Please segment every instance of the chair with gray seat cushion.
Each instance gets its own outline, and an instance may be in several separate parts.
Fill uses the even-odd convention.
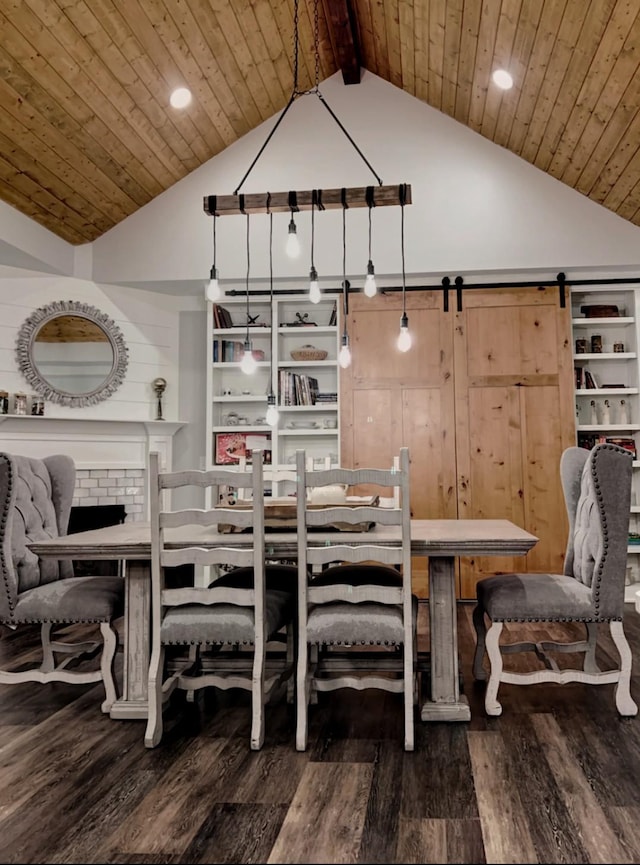
[[[0,623],[13,631],[24,626],[41,625],[42,662],[39,667],[21,670],[0,670],[0,683],[50,682],[89,683],[102,681],[106,691],[101,710],[108,713],[117,696],[114,662],[118,639],[113,623],[123,613],[124,583],[122,577],[94,576],[74,577],[72,561],[39,558],[27,547],[30,542],[66,535],[75,483],[75,463],[67,455],[54,455],[40,459],[0,452],[0,573],[3,581],[0,590]],[[99,624],[102,639],[93,641],[52,640],[52,632],[68,625]],[[71,662],[95,655],[101,651],[100,669],[71,668]]]
[[[250,745],[253,750],[261,749],[265,735],[265,703],[293,673],[296,568],[265,564],[263,455],[259,450],[252,451],[252,463],[245,472],[219,467],[204,471],[160,472],[158,453],[150,454],[150,493],[152,600],[152,639],[148,681],[149,713],[145,736],[146,747],[157,747],[163,736],[163,709],[175,690],[182,690],[190,700],[196,691],[209,687],[221,689],[240,688],[251,693],[251,720]],[[224,486],[252,490],[250,507],[227,505],[204,509],[190,508],[172,510],[165,498],[171,491],[190,487],[217,499],[217,491]],[[198,581],[195,574],[191,585],[170,589],[165,583],[166,568],[190,564],[206,568],[206,579]],[[196,541],[222,524],[229,533],[224,547],[208,549]],[[184,526],[194,536],[194,542],[179,549],[171,548],[170,529]],[[268,655],[268,648],[283,629],[288,629],[288,651]],[[241,543],[240,531],[250,530],[250,543]]]
[[[360,690],[374,688],[402,695],[404,714],[404,748],[414,750],[414,704],[416,696],[416,643],[417,599],[411,592],[411,528],[408,448],[401,448],[398,468],[331,469],[307,472],[304,451],[297,451],[298,611],[298,647],[296,709],[296,748],[305,751],[308,737],[308,706],[317,699],[317,693],[345,688]],[[339,501],[315,504],[310,491],[322,486],[331,487],[342,483],[352,488],[365,486],[373,495],[383,489],[399,489],[393,500],[394,507],[380,508],[363,501],[347,506]],[[383,546],[372,534],[370,544],[350,544],[349,530],[365,528],[373,523],[390,528],[390,534]],[[318,542],[315,529],[329,530],[336,525],[346,529],[339,538]]]
[[[490,669],[485,698],[485,709],[488,715],[500,715],[502,710],[497,694],[500,683],[519,684],[580,682],[590,684],[615,683],[615,701],[618,712],[624,716],[636,716],[638,709],[630,694],[631,652],[623,629],[624,599],[633,458],[631,452],[612,444],[598,444],[591,451],[577,447],[566,448],[561,458],[560,473],[569,520],[569,531],[562,574],[513,573],[493,576],[480,581],[477,586],[477,603],[473,616],[477,639],[473,671],[476,679],[486,679],[483,663],[486,648]],[[585,624],[586,640],[578,642],[526,642],[499,644],[504,622],[512,632],[519,623],[572,622]],[[620,657],[617,669],[601,671],[596,661],[598,627],[607,624]],[[528,672],[504,671],[502,656],[523,651],[534,652],[546,667]],[[584,654],[582,669],[560,667],[552,652]],[[487,631],[487,618],[491,624]]]

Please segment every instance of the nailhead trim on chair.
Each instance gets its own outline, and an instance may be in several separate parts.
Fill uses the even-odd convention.
[[[367,646],[386,646],[390,647],[402,645],[396,641],[375,641],[371,640],[367,641],[366,640],[358,641],[343,641],[331,640],[329,641],[323,641],[319,642],[313,641],[313,645],[334,645],[339,646],[343,645],[348,646],[358,645]]]
[[[61,618],[47,619],[39,618],[35,620],[25,619],[12,619],[12,624],[41,624],[45,623],[58,624],[94,623],[109,622],[110,618],[85,618],[87,619],[74,618],[70,620]]]
[[[221,646],[231,642],[233,645],[252,646],[252,642],[247,640],[237,641],[203,640],[197,640],[181,641],[178,640],[172,641],[163,642],[163,645],[168,646],[199,645],[214,645]]]
[[[8,485],[8,495],[5,501],[0,522],[0,534],[4,535],[8,519],[9,507],[9,502],[14,481],[11,461],[4,455],[0,457],[7,465],[9,470]],[[8,600],[8,604],[10,616],[9,620],[13,625],[13,616],[15,608],[15,600],[11,596],[6,567],[3,559],[3,566],[2,571],[3,581],[5,585],[5,590]]]

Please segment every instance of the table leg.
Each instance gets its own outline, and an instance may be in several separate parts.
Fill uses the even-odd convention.
[[[429,556],[429,605],[430,627],[431,691],[430,698],[426,700],[421,709],[421,719],[427,721],[470,721],[470,710],[467,699],[459,692],[459,681],[454,557]]]
[[[143,561],[127,561],[125,579],[124,647],[123,678],[122,696],[113,704],[110,714],[113,719],[146,719],[148,712],[148,674],[150,643],[150,563]]]

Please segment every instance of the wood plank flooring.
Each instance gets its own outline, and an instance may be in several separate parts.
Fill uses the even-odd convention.
[[[474,643],[470,604],[458,605],[461,669],[473,719],[468,723],[423,723],[417,713],[415,753],[403,752],[401,696],[372,691],[325,693],[310,711],[309,749],[303,754],[295,751],[293,709],[283,701],[267,708],[266,742],[260,753],[249,750],[248,694],[207,692],[193,705],[177,699],[167,711],[167,726],[162,745],[150,751],[143,744],[144,722],[111,720],[100,713],[101,687],[29,684],[0,687],[0,863],[555,863],[640,862],[640,717],[621,720],[614,707],[613,686],[565,685],[501,686],[502,717],[490,719],[484,715],[483,684],[472,682],[471,661]],[[634,653],[633,697],[640,703],[640,616],[627,604],[624,624]],[[13,634],[0,641],[0,657],[18,664],[34,656],[35,632],[23,637]],[[605,665],[617,656],[605,630],[599,657]],[[505,664],[523,666],[519,656],[509,656]],[[427,605],[420,610],[421,621],[427,628]]]

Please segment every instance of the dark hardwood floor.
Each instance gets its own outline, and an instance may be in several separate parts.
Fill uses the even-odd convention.
[[[143,746],[144,722],[111,720],[100,713],[101,687],[29,684],[0,687],[0,863],[45,863],[285,863],[575,863],[640,861],[640,717],[621,720],[615,709],[612,686],[501,686],[502,717],[489,719],[484,715],[483,686],[472,681],[471,660],[474,643],[470,604],[460,604],[458,620],[461,666],[472,715],[471,723],[424,723],[418,719],[415,753],[403,752],[401,696],[370,691],[326,693],[310,711],[310,748],[303,754],[295,751],[293,709],[283,701],[268,707],[266,743],[260,753],[249,750],[248,694],[206,694],[193,705],[178,700],[167,710],[168,722],[162,745],[151,751]],[[629,604],[624,624],[634,653],[633,697],[640,703],[640,617]],[[12,634],[0,641],[0,655],[19,664],[34,655],[35,639]],[[608,636],[598,657],[605,664],[617,656]]]

